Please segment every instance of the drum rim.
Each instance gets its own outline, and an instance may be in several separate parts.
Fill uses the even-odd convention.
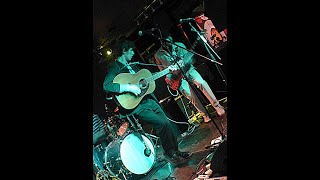
[[[115,174],[110,168],[107,164],[107,159],[108,151],[110,148],[111,144],[117,143],[115,144],[119,145],[119,150],[118,155],[121,160],[122,164],[121,165],[125,171],[126,174],[131,173],[135,175],[139,175],[146,174],[150,172],[154,166],[157,160],[157,152],[156,147],[150,136],[149,136],[146,134],[142,134],[142,133],[131,130],[127,130],[127,131],[124,135],[119,137],[115,139],[109,143],[105,150],[104,157],[104,162],[105,166],[110,173],[114,176],[116,177],[119,176]],[[144,173],[140,174],[136,174],[132,172],[128,169],[127,168],[123,162],[121,158],[120,151],[122,141],[129,135],[135,133],[139,133],[143,136],[145,136],[151,143],[154,151],[155,157],[154,155],[154,160],[148,171]]]

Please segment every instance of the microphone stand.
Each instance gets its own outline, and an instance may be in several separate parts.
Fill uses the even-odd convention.
[[[190,52],[207,59],[218,64],[222,65],[223,64],[212,59],[206,57],[193,51],[186,48],[182,47],[179,45],[173,43],[163,38],[162,37],[160,32],[160,38],[158,38],[160,41],[162,48],[163,49],[168,52],[168,53],[173,59],[176,65],[177,65],[181,72],[184,79],[187,81],[194,93],[196,93],[197,97],[200,97],[197,95],[199,95],[197,90],[190,81],[185,74],[185,73],[179,64],[177,60],[179,58],[174,57],[169,49],[165,44],[164,42],[168,43],[171,45],[175,44],[174,45],[186,50],[186,51]],[[224,135],[223,133],[213,119],[212,117],[212,121],[220,134],[224,139]],[[201,104],[204,108],[207,114],[211,117],[210,113],[208,111],[203,104],[203,103],[204,102],[200,101]]]
[[[220,61],[221,59],[218,55],[207,42],[207,41],[197,30],[189,21],[189,25],[191,26],[191,31],[197,32],[196,33],[199,38],[200,36],[200,38],[204,44],[205,47],[208,53],[212,59],[215,59],[211,52],[210,53],[209,48],[216,56]],[[227,87],[227,82],[226,77],[222,70],[221,69],[217,64],[217,62],[215,65],[222,79],[222,80],[225,84]]]
[[[174,45],[183,49],[187,51],[202,57],[208,60],[210,60],[210,61],[220,65],[224,65],[223,64],[217,61],[213,58],[214,59],[211,59],[196,52],[192,50],[188,49],[176,44],[174,44]],[[160,41],[164,41],[168,43],[173,44],[173,43],[165,39],[161,38],[159,38]],[[168,49],[168,51],[171,57],[173,57],[175,59],[174,57]],[[166,46],[162,44],[164,43],[161,42],[161,45],[164,46]],[[163,48],[166,49],[167,51],[167,48]],[[178,66],[180,67],[179,64]]]

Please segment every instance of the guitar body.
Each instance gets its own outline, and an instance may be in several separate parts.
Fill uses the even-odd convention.
[[[118,102],[123,108],[128,109],[132,109],[134,108],[140,103],[144,96],[151,93],[155,90],[155,81],[151,81],[149,84],[145,79],[152,76],[152,74],[149,70],[145,69],[141,69],[141,70],[136,73],[137,74],[123,73],[119,74],[115,77],[113,81],[114,83],[125,84],[138,84],[141,90],[141,92],[138,97],[131,93],[125,93],[118,95],[115,96]]]

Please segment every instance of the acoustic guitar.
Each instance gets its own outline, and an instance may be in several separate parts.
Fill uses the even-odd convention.
[[[158,79],[167,74],[171,71],[177,69],[177,65],[172,65],[162,71],[152,74],[149,70],[145,69],[143,69],[139,70],[136,74],[124,73],[119,74],[115,77],[113,81],[114,83],[125,84],[135,84],[139,86],[141,90],[141,93],[137,96],[129,92],[123,93],[124,94],[115,95],[115,97],[117,101],[123,108],[128,109],[132,109],[136,107],[141,101],[143,97],[151,93],[155,90],[156,85],[155,84],[155,80]]]

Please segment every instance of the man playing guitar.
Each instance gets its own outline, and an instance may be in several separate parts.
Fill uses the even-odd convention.
[[[103,83],[103,89],[108,95],[112,95],[114,100],[120,105],[118,111],[121,119],[129,116],[133,116],[139,120],[147,122],[152,124],[160,138],[161,144],[164,151],[164,154],[169,162],[176,165],[188,162],[192,154],[191,152],[184,152],[179,150],[177,139],[166,115],[154,94],[152,93],[155,88],[155,82],[149,78],[153,75],[146,69],[140,69],[139,67],[130,65],[130,62],[134,55],[135,44],[123,37],[117,40],[113,48],[114,55],[116,59],[108,64],[108,70]],[[131,101],[135,101],[138,103],[133,105],[132,106]],[[165,70],[158,73],[167,72]]]
[[[174,71],[167,75],[165,80],[172,90],[178,90],[188,99],[189,99],[196,109],[197,109],[204,119],[205,122],[209,122],[211,120],[209,115],[206,112],[205,108],[200,101],[188,83],[183,77],[183,74],[189,79],[191,83],[195,84],[210,102],[210,103],[214,108],[219,116],[225,115],[224,107],[219,104],[219,102],[208,84],[202,77],[195,68],[192,63],[194,58],[193,53],[188,52],[184,44],[180,42],[173,42],[171,35],[167,32],[163,32],[163,38],[172,43],[165,42],[165,46],[168,48],[164,49],[162,46],[154,55],[155,59],[159,69],[162,70],[176,62],[183,67],[179,70]],[[184,72],[182,75],[181,70]]]

